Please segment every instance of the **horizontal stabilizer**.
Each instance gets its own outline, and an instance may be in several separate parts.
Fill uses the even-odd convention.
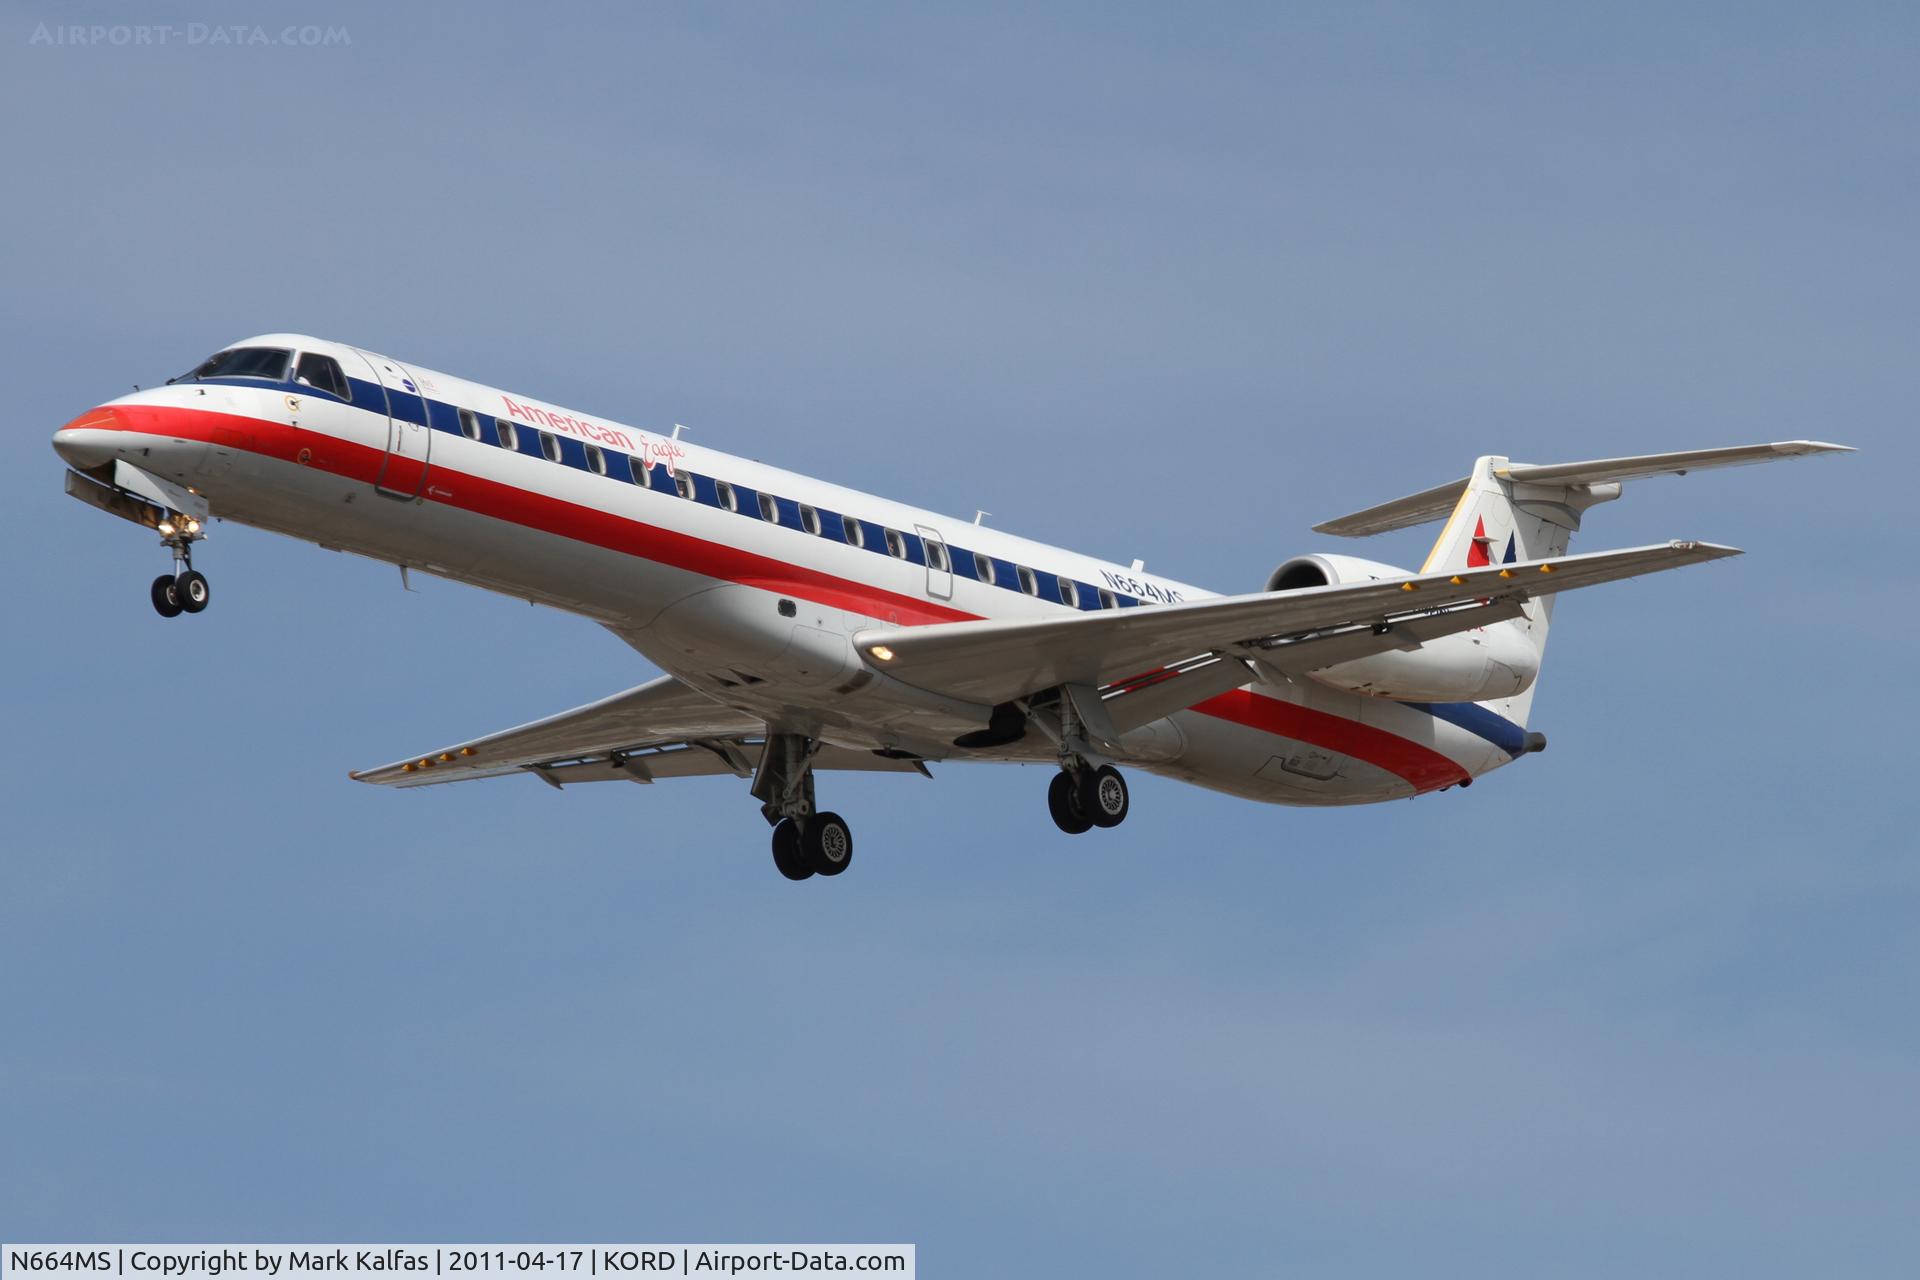
[[[1693,470],[1742,465],[1822,453],[1852,451],[1849,446],[1801,440],[1554,464],[1506,464],[1495,467],[1493,475],[1504,482],[1571,488],[1667,474],[1683,475]],[[1314,532],[1346,537],[1364,537],[1444,519],[1453,511],[1469,481],[1465,478],[1315,525]]]
[[[1692,470],[1744,465],[1823,453],[1853,451],[1851,447],[1823,442],[1801,440],[1545,465],[1512,464],[1495,470],[1497,477],[1515,482],[1569,486],[1644,478],[1664,474],[1683,475]]]

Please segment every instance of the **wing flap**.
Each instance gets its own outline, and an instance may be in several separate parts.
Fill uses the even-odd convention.
[[[1417,623],[1451,612],[1513,605],[1533,596],[1575,589],[1740,554],[1735,548],[1700,542],[1678,542],[1403,578],[1211,599],[1197,602],[1033,620],[986,620],[864,631],[855,640],[865,661],[899,680],[946,695],[986,703],[1001,703],[1064,684],[1101,687],[1210,653],[1236,653],[1276,661],[1309,661],[1306,671],[1357,656],[1367,643],[1344,635],[1358,628],[1383,628],[1384,647],[1421,639]],[[1325,660],[1305,658],[1308,645],[1338,636],[1346,647],[1327,645]],[[1395,625],[1415,627],[1412,635],[1388,640]],[[1485,623],[1456,620],[1450,631]]]
[[[757,762],[764,738],[705,739],[630,752],[618,752],[577,760],[525,764],[501,771],[497,776],[528,771],[557,788],[578,783],[616,781],[647,783],[671,779],[710,776],[751,776],[751,762]],[[920,762],[908,757],[881,756],[874,752],[824,745],[812,757],[812,768],[824,771],[925,772]],[[420,786],[465,779],[422,775],[393,785]]]

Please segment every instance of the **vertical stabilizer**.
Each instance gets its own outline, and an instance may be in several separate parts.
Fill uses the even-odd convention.
[[[1485,456],[1478,459],[1422,568],[1422,572],[1439,572],[1563,556],[1586,508],[1619,496],[1618,483],[1576,486],[1518,483],[1502,477],[1510,465],[1505,457]],[[1511,628],[1524,637],[1542,661],[1555,597],[1547,595],[1528,602],[1522,618],[1494,625]],[[1526,725],[1537,680],[1519,695],[1484,704],[1521,727]]]
[[[1586,509],[1619,496],[1622,481],[1816,455],[1852,452],[1848,446],[1813,440],[1787,441],[1551,464],[1511,464],[1505,457],[1480,457],[1464,484],[1445,484],[1315,525],[1315,531],[1345,537],[1365,537],[1444,519],[1444,526],[1423,567],[1423,572],[1444,572],[1464,568],[1556,557],[1565,553]],[[1495,625],[1514,627],[1543,655],[1554,595],[1528,602],[1524,618]],[[1534,691],[1531,686],[1519,696],[1481,704],[1524,726]]]

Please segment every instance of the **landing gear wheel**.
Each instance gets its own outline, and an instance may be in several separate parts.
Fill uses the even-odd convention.
[[[853,851],[853,843],[849,827],[838,814],[823,811],[807,818],[801,832],[801,848],[811,870],[823,876],[835,876],[843,873],[850,864]]]
[[[1082,807],[1094,826],[1105,828],[1115,827],[1125,820],[1129,810],[1130,799],[1126,782],[1120,772],[1110,765],[1103,765],[1091,773],[1083,775],[1080,781],[1081,801]]]
[[[1051,816],[1061,831],[1071,835],[1083,834],[1094,824],[1082,801],[1080,788],[1072,774],[1062,771],[1054,776],[1048,788],[1048,803]]]
[[[210,601],[210,589],[206,577],[197,571],[188,570],[176,579],[176,592],[180,608],[186,613],[197,613],[205,609]]]
[[[814,869],[803,855],[801,833],[796,823],[790,819],[783,819],[774,828],[772,834],[772,849],[775,865],[782,875],[791,880],[803,880],[814,874]]]
[[[183,605],[177,589],[176,579],[171,575],[162,575],[154,580],[150,593],[153,608],[163,617],[172,618],[183,612]]]

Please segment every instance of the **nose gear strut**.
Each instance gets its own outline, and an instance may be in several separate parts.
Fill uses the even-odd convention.
[[[171,551],[175,572],[157,577],[151,585],[150,595],[153,606],[161,616],[171,618],[183,613],[197,613],[205,609],[210,601],[210,588],[206,576],[192,568],[192,544],[206,537],[201,519],[192,516],[171,513],[157,525],[162,544]]]

